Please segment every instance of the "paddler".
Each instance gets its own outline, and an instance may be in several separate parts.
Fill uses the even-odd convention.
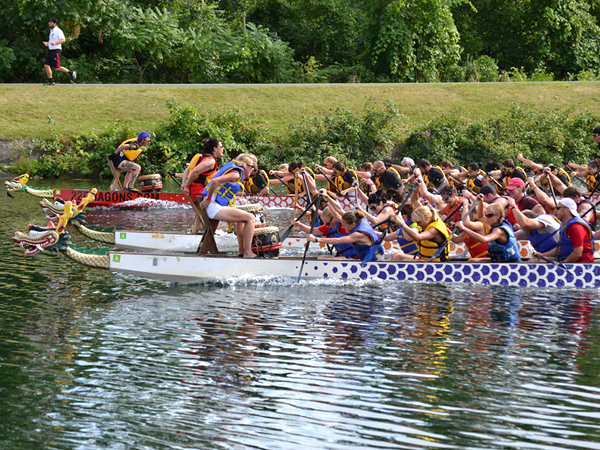
[[[134,183],[141,170],[141,166],[133,162],[142,152],[145,146],[146,148],[151,140],[151,136],[148,132],[142,131],[137,138],[129,139],[121,143],[114,153],[109,156],[116,170],[117,169],[126,172],[123,184],[123,189],[127,191],[140,192],[134,187]]]
[[[478,258],[477,261],[510,262],[521,262],[518,244],[511,224],[505,218],[505,209],[500,205],[494,204],[489,206],[485,209],[484,216],[484,220],[491,228],[490,232],[486,235],[481,234],[462,222],[458,222],[458,228],[479,242],[488,244],[489,258]]]
[[[258,173],[258,168],[256,156],[249,153],[239,155],[230,162],[224,165],[214,176],[202,193],[204,198],[200,204],[201,208],[205,209],[209,218],[236,224],[239,249],[239,256],[246,258],[253,258],[257,256],[252,250],[252,243],[255,225],[255,217],[252,213],[235,208],[236,193],[243,192],[243,181],[254,173]]]
[[[397,261],[408,261],[418,259],[426,261],[443,262],[448,261],[449,250],[450,232],[439,216],[430,205],[417,207],[411,214],[412,221],[416,223],[421,231],[411,227],[406,223],[401,215],[394,216],[395,221],[399,224],[403,232],[404,236],[416,242],[419,248],[419,253],[412,255],[401,252],[397,252],[392,255],[392,260]]]
[[[184,193],[189,194],[192,201],[199,205],[200,201],[199,197],[218,170],[218,164],[216,158],[222,157],[224,153],[224,149],[220,140],[215,138],[207,138],[203,140],[203,149],[202,154],[196,154],[192,159],[190,163],[183,173],[183,179],[181,188]],[[204,229],[204,225],[200,216],[196,215],[191,228],[191,233],[195,233]]]
[[[341,223],[344,228],[349,234],[345,236],[334,238],[316,237],[312,234],[307,234],[307,240],[311,242],[320,242],[333,245],[344,244],[351,244],[358,258],[362,260],[368,255],[373,245],[375,245],[379,237],[378,235],[368,222],[361,211],[350,211],[345,213],[341,218]],[[370,260],[365,262],[375,261],[383,258],[383,248],[379,242],[378,248],[373,254]],[[339,259],[348,259],[346,258],[336,258]]]
[[[592,231],[588,224],[579,216],[576,202],[570,198],[563,198],[558,201],[557,212],[557,217],[561,220],[562,224],[560,232],[560,245],[555,249],[542,253],[545,258],[553,257],[562,262],[569,263],[573,263],[580,262],[589,263],[594,261],[594,251],[595,245]]]

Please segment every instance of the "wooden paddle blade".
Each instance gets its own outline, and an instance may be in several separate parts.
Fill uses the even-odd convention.
[[[201,255],[210,254],[217,254],[219,253],[216,242],[214,237],[214,233],[218,227],[219,221],[217,220],[209,219],[206,210],[199,208],[205,225],[207,224],[209,225],[205,227],[205,231],[202,238],[198,248],[197,253]]]

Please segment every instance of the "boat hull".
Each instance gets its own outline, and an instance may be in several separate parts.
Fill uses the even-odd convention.
[[[169,202],[181,204],[190,204],[186,195],[179,193],[156,193],[108,191],[98,191],[96,195],[96,199],[87,206],[94,207],[136,208],[152,206],[159,204],[158,202]],[[78,190],[54,189],[54,198],[73,202],[79,204],[89,192],[89,190]]]
[[[160,205],[158,202],[170,202],[178,204],[189,204],[188,197],[181,193],[156,193],[108,191],[99,191],[96,195],[96,199],[87,205],[91,207],[134,208],[146,207]],[[286,196],[255,196],[239,197],[239,204],[245,204],[254,203],[259,204],[265,208],[294,208],[294,195]],[[84,190],[54,189],[54,198],[73,202],[79,204],[89,192],[89,190]],[[343,207],[347,209],[354,208],[354,205],[350,199],[341,197],[340,201]],[[306,207],[306,199],[300,198],[298,202],[301,208]],[[366,206],[359,200],[360,205],[364,207]]]
[[[445,283],[457,283],[548,288],[572,287],[577,288],[592,288],[600,286],[600,264],[566,264],[562,268],[556,265],[539,263],[521,263],[511,264],[455,262],[443,263],[409,262],[396,262],[386,261],[369,263],[363,266],[359,261],[326,261],[308,258],[302,270],[302,277],[308,279],[334,279],[364,281],[375,280],[391,282]],[[232,277],[298,277],[302,258],[255,259],[251,261],[233,257],[217,257],[177,254],[165,254],[109,252],[110,271],[127,273],[146,278],[185,283],[222,280]]]

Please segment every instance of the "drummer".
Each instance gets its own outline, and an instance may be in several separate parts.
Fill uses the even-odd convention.
[[[256,156],[249,153],[243,153],[225,165],[215,174],[202,194],[204,198],[200,204],[201,208],[205,209],[209,218],[236,224],[239,249],[239,256],[246,258],[256,258],[256,254],[252,250],[252,243],[255,225],[255,217],[252,213],[235,208],[236,193],[243,192],[243,181],[254,173],[258,173],[258,168]]]
[[[121,143],[119,147],[109,157],[116,169],[126,172],[123,184],[124,190],[132,192],[140,192],[134,186],[135,181],[141,170],[141,166],[133,161],[141,154],[143,150],[151,141],[151,136],[148,132],[142,131],[137,138],[129,139]]]

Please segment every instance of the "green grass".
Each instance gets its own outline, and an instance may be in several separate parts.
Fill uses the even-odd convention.
[[[272,127],[276,133],[286,130],[288,126],[300,120],[303,115],[313,115],[333,107],[344,107],[356,112],[361,111],[367,102],[381,104],[390,99],[408,119],[408,125],[421,126],[442,115],[450,115],[473,119],[491,117],[507,110],[515,103],[540,109],[573,107],[577,111],[600,109],[600,82],[524,82],[518,83],[399,84],[291,85],[232,86],[218,85],[154,85],[132,86],[108,85],[66,85],[48,86],[22,85],[0,85],[0,139],[29,139],[53,134],[68,135],[91,131],[99,133],[115,122],[131,125],[134,129],[153,128],[151,124],[168,119],[167,100],[172,99],[182,103],[223,112],[238,108],[243,114],[250,115]]]

